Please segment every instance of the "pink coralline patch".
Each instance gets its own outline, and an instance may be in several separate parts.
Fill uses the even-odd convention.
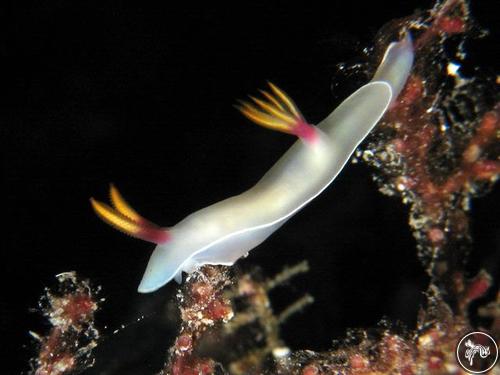
[[[494,178],[500,174],[500,162],[492,161],[481,161],[472,166],[471,171],[478,179],[488,180]]]
[[[198,304],[199,303],[206,303],[206,302],[211,296],[213,292],[213,290],[212,286],[204,282],[195,282],[191,287],[191,294]]]
[[[94,314],[98,308],[98,304],[95,298],[95,292],[90,286],[87,280],[79,280],[74,272],[68,272],[57,276],[59,283],[57,291],[48,290],[40,302],[41,309],[52,325],[50,332],[45,338],[32,332],[32,336],[39,340],[40,349],[37,357],[32,360],[35,375],[59,375],[66,374],[92,366],[93,362],[91,354],[97,343],[99,334],[94,325]]]
[[[448,34],[452,34],[463,33],[465,30],[466,24],[460,17],[444,16],[438,19],[437,28],[442,31]]]
[[[274,358],[286,358],[290,351],[279,337],[279,327],[287,318],[311,302],[311,297],[307,295],[294,302],[278,315],[274,315],[270,298],[268,293],[293,277],[308,271],[309,267],[305,261],[294,266],[287,267],[274,277],[263,281],[253,273],[245,273],[235,278],[225,266],[204,266],[190,275],[178,293],[182,320],[179,335],[169,352],[169,357],[162,373],[180,375],[203,374],[260,375],[264,373],[274,373],[267,371]]]
[[[229,319],[232,315],[232,309],[229,303],[229,301],[224,299],[218,290],[214,289],[215,286],[205,281],[198,281],[189,286],[191,290],[190,295],[198,308],[191,311],[195,313],[199,316],[200,312],[203,318],[215,322],[221,320]]]
[[[65,351],[61,351],[59,347],[63,339],[63,332],[58,328],[54,328],[49,336],[42,342],[42,346],[37,360],[39,365],[35,372],[35,375],[57,375],[66,373],[74,369],[76,362],[74,355]]]
[[[182,334],[177,340],[176,345],[175,345],[177,349],[181,351],[192,350],[192,337],[186,334]]]
[[[218,323],[231,319],[233,312],[230,301],[224,296],[223,291],[231,283],[224,269],[212,266],[204,266],[202,270],[189,276],[183,287],[183,292],[178,295],[180,304],[182,322],[179,335],[175,343],[169,351],[170,357],[163,371],[168,374],[179,375],[206,375],[213,374],[216,362],[210,358],[199,357],[194,354],[194,350],[201,336],[208,328],[213,327]]]
[[[432,353],[429,358],[428,361],[428,366],[429,370],[439,370],[443,365],[443,361],[441,353],[437,352],[439,353]]]
[[[69,373],[75,369],[76,365],[76,361],[74,356],[69,354],[62,354],[50,358],[50,365],[49,362],[49,358],[45,358],[47,365],[39,368],[35,371],[35,375],[54,375],[65,374]]]
[[[418,40],[415,41],[414,45],[417,50],[424,46],[429,44],[432,39],[437,37],[441,34],[447,34],[448,36],[463,33],[467,31],[469,18],[469,10],[466,2],[462,0],[448,0],[442,2],[430,12],[429,24],[425,31]]]
[[[199,281],[188,285],[190,289],[189,296],[190,303],[189,308],[181,308],[181,314],[184,320],[193,322],[203,327],[212,325],[221,320],[227,320],[231,318],[233,313],[232,308],[228,300],[223,297],[220,290],[217,290],[211,282],[203,281]]]
[[[441,298],[435,289],[431,289],[428,294],[427,309],[421,311],[421,318],[418,329],[404,335],[396,334],[390,329],[386,329],[374,334],[373,330],[364,332],[359,331],[360,342],[355,345],[346,345],[326,353],[316,353],[309,351],[303,351],[295,355],[298,361],[286,361],[278,374],[302,375],[309,374],[364,375],[381,375],[388,374],[407,375],[424,374],[445,375],[460,374],[456,362],[454,351],[459,339],[472,328],[462,316],[454,316],[447,305]]]
[[[431,229],[430,229],[428,233],[429,240],[433,243],[438,243],[444,240],[445,239],[445,235],[443,231],[439,228],[435,227]]]
[[[209,375],[214,373],[214,366],[213,361],[209,360],[210,359],[204,360],[196,359],[190,356],[183,357],[177,357],[171,367],[171,375]]]
[[[401,369],[406,368],[408,364],[414,362],[414,353],[413,348],[407,341],[400,337],[396,335],[391,335],[389,334],[384,336],[379,346],[380,350],[380,360],[384,363],[382,367],[391,368],[396,368]]]
[[[67,322],[68,326],[75,326],[85,322],[92,318],[94,313],[97,309],[97,304],[91,295],[86,293],[78,293],[74,295],[70,295],[59,298],[54,298],[53,303],[56,310],[60,308],[59,317]]]
[[[320,372],[318,368],[316,366],[312,365],[309,365],[305,367],[302,373],[302,375],[316,375],[320,374]]]
[[[353,370],[364,370],[368,368],[369,361],[364,357],[360,354],[352,354],[350,358],[350,365]]]
[[[407,106],[413,103],[421,97],[423,93],[424,87],[422,82],[422,78],[417,76],[410,76],[406,85],[398,100],[397,105]]]
[[[491,276],[484,271],[481,271],[478,275],[469,281],[467,286],[465,290],[465,301],[468,303],[484,296],[487,291],[488,291],[492,284],[492,280]]]
[[[477,136],[476,142],[480,144],[484,144],[489,142],[491,138],[495,133],[499,126],[499,120],[498,107],[494,110],[486,113],[483,118]]]
[[[486,193],[500,175],[499,135],[500,131],[500,96],[493,80],[480,77],[465,78],[448,70],[449,64],[463,59],[464,51],[459,48],[455,50],[447,49],[444,44],[453,33],[455,42],[460,41],[471,29],[468,3],[464,0],[447,0],[440,2],[428,13],[400,20],[392,25],[400,32],[401,28],[408,28],[414,39],[415,59],[411,74],[400,96],[383,118],[363,152],[358,154],[377,170],[376,179],[385,194],[401,196],[404,203],[410,205],[409,222],[418,245],[418,254],[428,273],[450,298],[455,309],[457,291],[452,289],[457,284],[452,282],[453,272],[460,271],[471,248],[471,239],[468,213],[470,198]],[[379,40],[386,41],[388,35],[382,35]]]
[[[406,149],[406,145],[404,140],[399,138],[396,138],[391,141],[391,142],[396,152],[401,153]]]
[[[401,375],[415,375],[416,373],[409,365],[408,367],[404,367],[401,371]]]
[[[208,304],[206,312],[207,317],[215,321],[223,320],[227,320],[231,317],[233,313],[232,308],[226,301],[215,300]]]

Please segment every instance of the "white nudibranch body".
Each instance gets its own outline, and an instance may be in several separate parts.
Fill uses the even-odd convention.
[[[243,193],[224,200],[202,209],[188,216],[173,227],[162,229],[144,219],[128,206],[115,188],[111,186],[111,200],[114,208],[92,199],[93,208],[102,219],[128,234],[158,244],[150,258],[138,291],[144,293],[155,291],[174,278],[181,283],[183,271],[188,273],[205,264],[231,265],[261,243],[297,212],[323,191],[334,179],[350,158],[353,152],[374,127],[402,89],[410,72],[413,61],[413,51],[411,39],[408,34],[403,39],[389,46],[372,80],[343,101],[331,114],[315,127],[307,124],[291,100],[275,86],[270,84],[273,95],[262,91],[267,101],[252,98],[256,106],[242,101],[240,109],[244,115],[261,125],[274,129],[294,134],[300,138],[254,186]]]

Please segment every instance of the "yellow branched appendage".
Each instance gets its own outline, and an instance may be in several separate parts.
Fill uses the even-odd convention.
[[[161,228],[145,219],[134,210],[130,206],[121,195],[117,189],[111,183],[110,188],[110,199],[113,207],[91,198],[90,200],[92,207],[99,218],[113,227],[118,230],[133,237],[141,239],[158,244],[166,242],[169,238],[169,234],[167,230]]]
[[[244,116],[261,126],[271,129],[295,135],[302,138],[309,138],[314,132],[314,128],[307,123],[295,104],[282,90],[270,82],[267,82],[272,92],[260,91],[267,101],[249,96],[253,103],[243,101],[239,101],[240,104],[236,106]]]
[[[144,220],[135,210],[130,207],[130,206],[125,200],[113,184],[110,184],[110,199],[113,206],[116,210],[128,218],[136,222],[140,222]]]
[[[110,225],[116,229],[121,231],[128,235],[135,236],[140,233],[141,227],[138,223],[131,220],[127,217],[121,214],[111,207],[101,202],[97,201],[93,198],[91,198],[90,201],[93,208],[95,212],[102,220]]]

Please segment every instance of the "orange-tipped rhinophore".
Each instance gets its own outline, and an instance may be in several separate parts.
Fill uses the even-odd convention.
[[[110,184],[110,199],[113,207],[92,198],[90,200],[92,207],[98,216],[104,221],[116,229],[121,231],[133,237],[158,244],[167,242],[170,236],[167,230],[161,228],[157,225],[145,219],[136,212],[124,199],[114,185]]]

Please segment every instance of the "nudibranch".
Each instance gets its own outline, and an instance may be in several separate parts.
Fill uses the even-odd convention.
[[[292,134],[299,138],[266,174],[249,190],[202,209],[188,216],[173,227],[162,228],[146,220],[130,207],[115,187],[111,186],[111,207],[91,198],[92,206],[99,217],[116,228],[132,236],[157,244],[151,256],[138,290],[141,294],[155,291],[173,279],[180,283],[183,271],[188,273],[205,264],[230,265],[260,244],[296,213],[322,192],[335,178],[348,161],[357,147],[374,127],[388,108],[395,100],[405,83],[413,64],[413,50],[411,37],[407,34],[404,38],[389,45],[372,80],[349,96],[327,117],[316,126],[308,124],[291,99],[275,85],[269,83],[270,91],[262,91],[262,99],[251,97],[252,103],[240,102],[239,109],[246,117],[260,125],[276,130]]]

